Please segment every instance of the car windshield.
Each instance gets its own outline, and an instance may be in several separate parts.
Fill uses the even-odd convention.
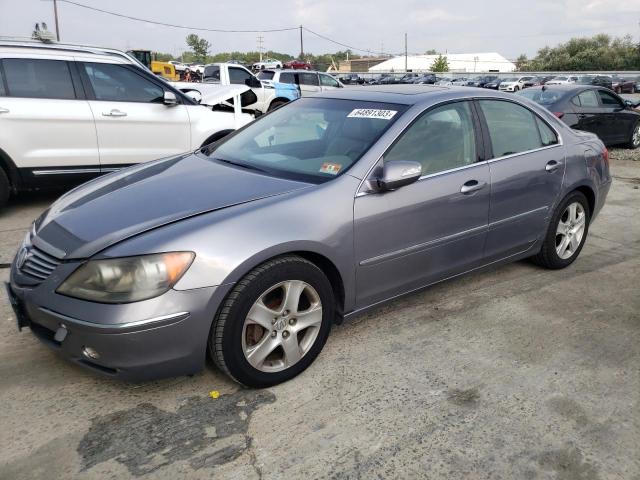
[[[539,104],[546,106],[550,105],[556,102],[566,93],[561,90],[540,89],[528,88],[530,89],[525,89],[518,92],[516,94],[524,97],[534,101]]]
[[[359,159],[397,119],[407,109],[405,105],[349,100],[317,98],[303,98],[276,110],[252,123],[210,151],[202,149],[213,159],[264,172],[271,175],[319,183],[335,177],[343,173]]]
[[[512,78],[507,78],[502,81],[504,82],[517,82],[518,80],[518,78],[514,77],[510,77]]]
[[[257,74],[257,78],[261,80],[272,80],[275,74],[275,72],[271,71],[263,71],[265,70],[261,71]]]

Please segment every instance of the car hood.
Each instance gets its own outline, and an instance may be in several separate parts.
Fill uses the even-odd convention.
[[[156,161],[130,168],[99,178],[81,186],[60,198],[36,221],[33,244],[59,258],[87,258],[107,247],[138,234],[189,217],[309,187],[312,184],[268,176],[244,168],[227,165],[211,159],[199,152],[179,157]]]

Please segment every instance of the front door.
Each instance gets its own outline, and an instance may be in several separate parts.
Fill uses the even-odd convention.
[[[479,160],[480,144],[477,137],[473,110],[470,102],[463,101],[446,104],[427,111],[408,127],[399,139],[384,155],[384,163],[403,160],[419,161],[422,165],[423,178],[414,183],[391,192],[377,193],[361,193],[355,199],[354,214],[357,296],[357,306],[362,307],[465,271],[480,265],[486,234],[490,199],[489,168],[486,162]]]
[[[163,102],[164,90],[160,83],[145,77],[144,73],[135,67],[127,65],[104,63],[81,63],[80,69],[88,89],[89,101],[95,120],[101,163],[105,171],[115,168],[187,152],[191,149],[191,137],[189,116],[185,105],[166,106]]]
[[[503,100],[478,100],[479,110],[482,114],[490,139],[491,153],[489,163],[491,182],[491,198],[488,235],[485,250],[485,261],[489,262],[525,251],[546,232],[546,226],[561,189],[565,167],[565,153],[556,133],[548,124],[532,111],[518,104]]]
[[[320,92],[321,90],[319,83],[318,73],[308,72],[301,72],[296,74],[298,77],[298,81],[302,97],[311,95]]]

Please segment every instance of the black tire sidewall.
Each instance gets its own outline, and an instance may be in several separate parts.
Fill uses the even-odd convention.
[[[0,166],[0,208],[3,208],[6,204],[10,196],[11,192],[11,186],[7,175],[4,170]]]
[[[225,364],[229,372],[236,380],[245,385],[259,388],[271,386],[288,380],[296,376],[306,369],[316,358],[322,349],[328,337],[334,319],[335,309],[333,292],[330,284],[323,272],[312,264],[301,259],[293,262],[277,263],[265,270],[260,272],[242,291],[230,307],[223,331],[221,348]],[[257,298],[274,285],[287,280],[301,280],[312,286],[320,296],[323,310],[322,324],[320,330],[313,346],[296,365],[279,372],[269,373],[259,371],[249,364],[242,349],[242,336],[244,321],[251,307]]]
[[[576,260],[585,244],[588,235],[591,217],[591,213],[588,201],[583,193],[576,191],[566,197],[559,205],[555,211],[550,223],[545,241],[547,244],[549,259],[553,268],[563,268],[568,266]],[[577,251],[569,259],[564,259],[560,258],[556,251],[556,234],[558,223],[568,205],[575,202],[579,202],[583,207],[586,216],[584,233]]]

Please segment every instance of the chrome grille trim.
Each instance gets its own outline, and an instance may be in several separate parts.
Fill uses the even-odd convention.
[[[39,283],[47,279],[60,264],[61,261],[37,248],[35,245],[31,245],[28,251],[28,255],[20,270],[23,274],[34,279]]]

